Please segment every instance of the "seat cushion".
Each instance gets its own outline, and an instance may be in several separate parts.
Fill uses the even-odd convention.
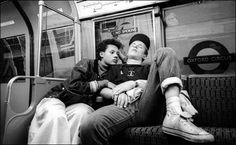
[[[199,145],[199,143],[193,143],[180,138],[165,134],[162,131],[161,126],[152,126],[148,127],[134,127],[126,129],[125,131],[117,135],[113,138],[112,137],[111,144],[114,145]],[[236,128],[230,128],[210,127],[201,127],[215,136],[215,142],[211,143],[207,143],[207,144],[212,145],[235,145],[236,141]]]

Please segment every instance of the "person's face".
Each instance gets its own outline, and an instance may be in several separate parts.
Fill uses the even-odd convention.
[[[139,59],[145,59],[146,57],[146,53],[145,55],[146,48],[145,44],[141,41],[137,40],[137,41],[132,42],[130,45],[127,55],[129,58],[133,58],[141,60]]]
[[[119,51],[117,46],[109,44],[108,46],[107,44],[107,50],[106,48],[105,52],[100,52],[100,55],[102,59],[100,60],[103,61],[105,65],[110,65],[119,63],[118,62],[118,55]]]

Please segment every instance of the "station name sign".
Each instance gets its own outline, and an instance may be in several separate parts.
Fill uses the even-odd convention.
[[[231,62],[235,62],[235,53],[229,53],[225,46],[218,42],[210,40],[206,41],[204,41],[197,44],[191,49],[188,57],[184,57],[184,64],[190,66],[191,70],[197,74],[211,74],[222,73],[227,70],[228,67]],[[198,56],[198,53],[203,50],[205,49],[209,49],[209,48],[214,50],[219,53],[217,54],[219,55],[212,55]],[[211,63],[219,63],[219,65],[215,68],[210,70],[206,70],[200,67],[199,64],[208,64]]]
[[[210,55],[206,56],[190,57],[185,57],[184,59],[184,63],[185,65],[198,64],[213,63],[228,62],[236,61],[235,60],[235,54],[230,54],[226,55]]]

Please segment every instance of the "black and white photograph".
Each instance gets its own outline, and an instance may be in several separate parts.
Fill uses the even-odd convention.
[[[235,29],[235,0],[77,0],[1,0],[0,5],[0,61],[1,133],[0,144],[22,144],[105,145],[236,145],[236,66]]]

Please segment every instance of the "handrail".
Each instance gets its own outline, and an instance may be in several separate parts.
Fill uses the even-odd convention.
[[[15,81],[19,79],[39,79],[37,78],[42,79],[49,81],[64,81],[67,79],[63,78],[54,78],[46,77],[30,76],[17,76],[13,77],[9,82],[8,81],[7,88],[6,98],[4,104],[3,119],[4,117],[3,125],[4,129],[3,130],[3,142],[4,140],[6,126],[7,121],[10,122],[14,119],[14,116],[10,117],[12,118],[7,118],[7,112],[15,114],[15,112],[11,109],[9,102],[10,104],[11,96],[12,86]],[[29,107],[23,112],[18,114],[19,115],[26,115],[30,112],[31,112],[34,107],[34,106],[36,102],[34,101],[32,102],[31,102]],[[8,111],[8,106],[10,107]],[[7,120],[8,119],[10,120]]]
[[[43,11],[43,4],[44,4],[43,0],[39,0],[38,5],[39,3],[39,14],[38,29],[38,37],[39,35],[38,40],[38,45],[37,64],[36,76],[39,76],[40,72],[40,63],[41,47],[42,31],[42,27]]]
[[[10,98],[11,94],[12,84],[17,80],[21,78],[38,78],[35,76],[16,76],[11,79],[10,80],[7,85],[7,91],[5,101],[5,103],[9,103],[10,102]]]
[[[9,103],[10,99],[12,84],[18,79],[23,78],[27,79],[28,78],[37,79],[35,78],[40,78],[51,81],[64,81],[67,79],[63,78],[55,78],[45,77],[31,76],[16,76],[14,77],[8,82],[7,87],[7,96],[5,102],[5,103]]]
[[[67,79],[65,78],[58,78],[44,77],[40,77],[43,79],[50,81],[65,81]]]

